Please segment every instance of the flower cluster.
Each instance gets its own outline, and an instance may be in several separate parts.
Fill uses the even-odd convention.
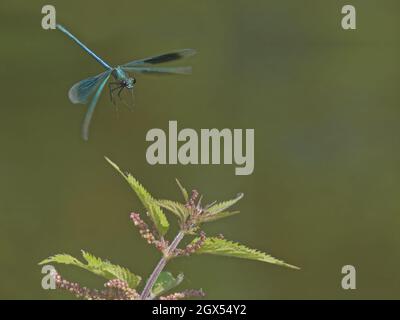
[[[128,283],[122,280],[118,279],[113,279],[106,282],[104,286],[107,288],[114,289],[119,299],[117,300],[138,300],[140,296],[135,290],[129,287]]]
[[[105,288],[104,290],[91,289],[84,287],[77,283],[71,282],[62,278],[58,273],[54,273],[54,277],[57,288],[65,290],[73,294],[78,298],[82,298],[88,300],[140,300],[140,296],[137,291],[129,287],[125,281],[118,279],[113,279],[108,281],[104,284]],[[177,300],[192,297],[204,297],[205,295],[202,290],[184,290],[186,291],[173,293],[169,295],[159,297],[160,300]]]
[[[178,300],[193,297],[204,297],[205,295],[203,291],[201,290],[184,290],[186,291],[174,293],[166,296],[162,296],[158,299],[163,300]]]
[[[185,249],[175,249],[174,253],[176,257],[177,256],[188,256],[194,253],[201,248],[201,247],[204,243],[206,239],[206,234],[202,231],[200,231],[200,236],[198,240],[197,240],[193,243],[188,244]]]
[[[189,216],[182,228],[186,230],[190,233],[197,232],[201,224],[208,218],[214,215],[207,211],[211,207],[215,204],[215,202],[207,205],[203,207],[201,203],[202,199],[202,196],[199,197],[197,190],[192,190],[191,196],[185,205],[185,206],[190,212]]]
[[[62,278],[58,273],[54,274],[55,283],[57,288],[63,289],[73,294],[78,298],[81,298],[89,300],[136,300],[139,298],[139,294],[133,289],[129,288],[128,284],[124,281],[117,279],[111,280],[105,283],[106,289],[100,290],[83,287],[77,283],[71,282]]]
[[[192,190],[192,192],[191,196],[188,201],[186,205],[188,208],[192,208],[196,206],[196,203],[195,203],[199,195],[198,191],[196,190]]]
[[[150,230],[147,224],[143,221],[138,213],[131,213],[130,217],[134,224],[139,230],[140,235],[146,240],[148,244],[153,244],[158,250],[162,252],[165,251],[168,246],[168,242],[164,240],[157,240],[155,236]]]
[[[143,221],[138,213],[131,213],[130,217],[132,220],[135,226],[138,227],[140,233],[143,238],[150,244],[154,244],[156,240],[154,235],[153,234],[150,230],[147,224]]]

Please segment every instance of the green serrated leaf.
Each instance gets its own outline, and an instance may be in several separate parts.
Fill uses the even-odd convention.
[[[203,244],[195,253],[202,254],[210,254],[226,256],[254,260],[269,263],[286,267],[294,269],[301,269],[297,267],[286,263],[271,256],[267,254],[254,249],[251,249],[239,243],[237,243],[223,239],[217,238],[207,238]],[[193,243],[197,241],[199,238],[193,239]]]
[[[130,288],[136,288],[139,284],[141,280],[142,279],[138,276],[132,273],[127,269],[126,268],[111,264],[107,264],[103,266],[103,269],[106,274],[106,278],[110,280],[117,278],[118,279],[123,280],[128,284]]]
[[[104,262],[99,258],[98,258],[87,252],[83,250],[81,250],[82,255],[85,260],[86,260],[87,264],[88,267],[93,268],[98,268],[102,266],[103,266]]]
[[[167,219],[164,213],[160,207],[155,201],[154,199],[146,189],[130,174],[126,174],[120,170],[118,166],[106,157],[104,158],[121,174],[131,187],[134,191],[146,209],[150,218],[151,219],[160,235],[165,235],[169,228],[169,224]]]
[[[190,210],[184,205],[180,203],[174,201],[168,200],[157,200],[156,203],[163,208],[173,213],[178,217],[181,222],[185,222],[190,213]]]
[[[119,279],[127,282],[130,288],[136,288],[141,281],[141,277],[136,275],[132,273],[126,268],[113,264],[108,261],[105,261],[89,253],[82,250],[82,255],[88,264],[85,264],[80,261],[74,257],[66,254],[59,254],[49,257],[38,264],[56,263],[61,264],[66,264],[73,265],[91,272],[108,280]]]
[[[182,273],[177,276],[176,279],[170,272],[166,272],[165,271],[161,272],[154,285],[152,289],[152,297],[156,297],[176,287],[182,282],[184,277]]]
[[[50,263],[67,264],[74,265],[80,267],[85,267],[85,265],[73,256],[66,254],[57,254],[55,255],[43,260],[44,261],[39,262],[39,265],[49,264]]]
[[[237,203],[239,200],[243,198],[244,194],[242,193],[240,193],[233,199],[226,201],[218,203],[212,206],[206,210],[209,214],[217,214],[226,210],[230,207]]]
[[[200,216],[199,221],[202,223],[207,222],[211,222],[234,215],[239,213],[239,211],[234,211],[230,212],[228,211],[224,211],[216,214],[207,214],[203,216]]]
[[[178,185],[178,186],[180,189],[186,203],[189,201],[189,196],[187,191],[182,185],[178,179],[177,178],[175,179]]]

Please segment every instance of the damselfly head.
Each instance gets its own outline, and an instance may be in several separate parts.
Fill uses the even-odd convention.
[[[136,84],[136,79],[134,78],[128,78],[122,82],[122,85],[128,89],[133,89],[135,82]]]

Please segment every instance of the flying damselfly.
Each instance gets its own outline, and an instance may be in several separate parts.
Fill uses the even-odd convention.
[[[111,99],[113,102],[113,94],[117,89],[119,97],[123,89],[127,89],[132,92],[137,80],[129,73],[160,74],[187,74],[191,73],[191,67],[159,67],[154,65],[179,59],[194,55],[196,51],[192,49],[183,49],[132,61],[118,66],[112,67],[92,51],[77,38],[61,25],[57,24],[57,29],[61,31],[74,41],[107,70],[102,73],[97,75],[83,80],[73,85],[69,91],[68,95],[71,102],[75,104],[79,103],[86,104],[90,101],[82,126],[82,136],[84,140],[88,140],[90,123],[97,103],[101,93],[111,76],[116,81],[108,83]]]

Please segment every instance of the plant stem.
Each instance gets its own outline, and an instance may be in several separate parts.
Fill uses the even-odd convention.
[[[176,249],[180,242],[183,238],[185,234],[183,231],[180,231],[174,239],[170,245],[167,250],[167,252],[161,259],[153,271],[148,280],[141,294],[140,298],[143,300],[148,300],[150,297],[151,291],[162,270],[163,270],[168,261],[170,257],[172,252]]]

